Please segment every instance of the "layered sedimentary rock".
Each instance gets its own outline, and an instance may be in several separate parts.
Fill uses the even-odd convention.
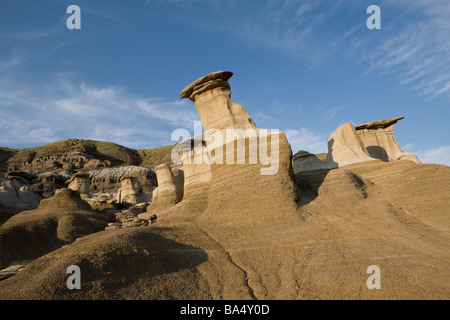
[[[209,222],[239,215],[243,219],[235,220],[230,218],[230,223],[240,223],[244,218],[252,220],[261,218],[269,214],[274,217],[282,212],[285,207],[295,204],[295,195],[291,163],[292,151],[284,133],[258,128],[243,107],[231,101],[231,92],[229,82],[232,72],[221,71],[212,73],[195,81],[180,93],[180,98],[188,98],[195,102],[195,106],[200,116],[205,134],[205,145],[189,154],[182,163],[185,171],[185,196],[181,204],[191,197],[200,197],[199,193],[188,194],[186,191],[197,183],[209,184],[209,188],[202,188],[202,194],[207,193],[207,204],[201,218]],[[203,156],[200,164],[191,164],[193,157],[197,153]],[[256,189],[265,191],[262,194]]]
[[[184,174],[183,193],[183,198],[189,198],[195,194],[196,190],[201,189],[210,184],[212,179],[211,170],[211,166],[202,159],[206,152],[205,150],[206,146],[203,140],[195,146],[196,141],[189,140],[176,146],[178,150],[182,164]]]
[[[397,142],[393,133],[395,123],[404,117],[397,117],[397,118],[375,121],[360,125],[355,128],[351,123],[347,123],[338,128],[330,137],[328,141],[328,153],[325,163],[331,168],[339,167],[355,163],[371,161],[379,159],[386,162],[400,160],[410,160],[418,164],[422,163],[414,154],[402,151]]]
[[[354,126],[350,123],[346,123],[338,128],[330,137],[328,141],[328,154],[325,162],[330,168],[334,168],[351,164],[356,163],[370,161],[374,160],[369,154],[363,142],[357,133]]]
[[[124,177],[132,177],[137,179],[144,193],[151,193],[156,186],[156,175],[154,171],[147,168],[136,166],[125,166],[121,167],[107,168],[89,171],[91,182],[91,193],[103,193],[116,194],[117,190],[122,186],[120,180]]]
[[[72,176],[66,183],[68,184],[68,188],[72,190],[79,191],[80,195],[82,199],[89,198],[90,198],[90,177],[89,173],[83,173],[85,172],[81,173],[78,173]]]
[[[157,188],[153,190],[152,203],[148,208],[148,212],[151,213],[157,210],[161,210],[169,207],[181,201],[183,197],[183,172],[179,171],[177,175],[174,175],[170,167],[166,164],[163,164],[156,167],[155,170],[157,178],[158,186]]]
[[[360,125],[355,128],[358,135],[361,139],[371,157],[385,161],[405,160],[409,160],[421,164],[420,160],[412,153],[403,152],[397,142],[393,133],[395,123],[405,118],[403,117],[398,117],[396,118],[388,119],[379,121],[375,121]]]
[[[142,191],[139,182],[136,178],[132,177],[124,177],[120,179],[121,185],[117,193],[117,200],[119,203],[124,202],[133,203],[137,203],[137,201]]]
[[[187,98],[194,101],[206,134],[210,130],[217,130],[231,128],[254,128],[255,124],[243,107],[231,101],[231,90],[228,81],[234,73],[226,71],[219,71],[198,79],[184,89],[179,95],[180,99]]]
[[[193,82],[180,93],[180,98],[189,98],[193,101],[202,121],[204,136],[182,142],[172,152],[180,156],[183,175],[180,180],[183,192],[181,198],[176,186],[175,177],[167,165],[155,167],[159,186],[155,191],[153,200],[146,213],[138,217],[145,218],[152,214],[163,215],[173,213],[179,215],[202,215],[208,221],[220,220],[228,214],[236,215],[247,212],[246,218],[255,219],[260,213],[254,207],[264,206],[264,213],[281,212],[283,207],[294,205],[296,196],[292,168],[292,151],[284,133],[277,131],[258,128],[243,107],[231,101],[231,92],[228,80],[231,76],[232,72],[223,71],[210,74]],[[264,193],[257,196],[256,189],[263,189]],[[216,215],[218,209],[222,215]]]

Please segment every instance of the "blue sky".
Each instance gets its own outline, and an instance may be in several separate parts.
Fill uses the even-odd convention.
[[[232,100],[246,108],[258,127],[285,131],[294,153],[301,149],[316,153],[325,152],[328,136],[344,123],[358,124],[400,116],[406,118],[397,123],[394,133],[404,151],[415,152],[425,163],[440,163],[450,165],[450,110],[450,2],[446,0],[370,0],[303,1],[285,0],[146,0],[123,1],[45,0],[39,1],[1,0],[0,5],[0,146],[15,148],[31,147],[59,140],[73,138],[110,141],[132,148],[148,148],[171,144],[171,132],[178,127],[192,131],[199,118],[192,101],[178,99],[179,92],[194,80],[214,71],[227,70],[235,73],[231,80]],[[381,30],[370,30],[366,27],[367,7],[376,3],[381,9]],[[70,30],[66,27],[67,7],[73,4],[81,8],[81,30]]]

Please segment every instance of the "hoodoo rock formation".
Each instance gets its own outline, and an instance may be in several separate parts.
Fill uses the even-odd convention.
[[[66,183],[67,185],[68,183],[68,188],[72,190],[79,191],[81,199],[85,199],[90,198],[90,177],[89,173],[79,172],[71,177]]]
[[[228,81],[233,73],[226,71],[212,73],[195,81],[180,93],[180,98],[188,98],[195,102],[195,106],[200,116],[205,134],[205,141],[196,145],[194,139],[180,143],[177,147],[181,157],[184,176],[182,201],[171,212],[180,212],[188,206],[195,204],[197,213],[210,221],[223,219],[226,214],[244,213],[249,208],[264,206],[259,214],[263,216],[272,214],[276,209],[292,205],[294,209],[296,195],[291,163],[292,151],[284,133],[258,128],[243,107],[231,101],[231,91]],[[163,196],[167,199],[164,203],[174,205],[178,200],[173,176],[168,166],[161,166],[156,168],[158,184],[154,201],[149,207],[146,215],[161,212],[160,200]],[[254,210],[250,210],[246,217],[253,220],[258,218]],[[252,191],[255,186],[264,190],[264,194],[257,194]],[[216,210],[207,208],[223,208],[223,216],[218,216]],[[165,205],[162,209],[167,210],[170,206]],[[276,187],[283,184],[283,188]],[[243,222],[234,220],[235,223]]]
[[[151,215],[151,213],[158,210],[162,210],[174,205],[181,201],[183,194],[183,172],[179,171],[177,175],[174,175],[170,167],[166,164],[163,164],[155,167],[156,176],[157,176],[158,187],[153,190],[152,204],[148,207],[148,211]],[[143,218],[147,218],[147,214],[143,213]]]
[[[231,90],[228,81],[232,76],[233,72],[223,71],[219,71],[198,79],[185,88],[179,95],[180,99],[188,98],[194,102],[203,125],[206,134],[209,130],[218,130],[230,128],[255,128],[255,124],[243,107],[231,101]]]
[[[78,190],[57,190],[54,197],[42,200],[38,209],[17,214],[0,227],[0,280],[0,299],[65,299],[226,300],[411,299],[448,299],[450,295],[450,241],[449,206],[450,170],[449,166],[418,164],[411,161],[398,161],[409,157],[398,146],[393,135],[393,125],[399,118],[378,121],[355,127],[349,122],[330,136],[328,154],[314,155],[302,150],[294,156],[283,132],[258,128],[243,107],[231,101],[230,72],[223,71],[210,74],[195,81],[180,93],[180,98],[188,98],[195,102],[205,133],[200,137],[180,142],[172,150],[172,163],[158,158],[155,172],[137,167],[104,168],[90,173],[91,191],[98,191],[91,199],[81,200]],[[106,197],[119,190],[120,201],[137,197],[141,188],[150,193],[158,180],[150,206],[145,202],[94,212],[86,200],[117,201]],[[76,264],[82,272],[82,290],[68,290],[66,269]],[[370,290],[368,266],[380,266],[382,290]]]
[[[422,162],[413,153],[403,152],[397,142],[393,133],[394,128],[394,124],[405,117],[398,117],[396,118],[388,119],[379,121],[375,121],[360,125],[355,128],[358,135],[366,148],[367,151],[371,157],[385,161],[406,160],[410,160],[419,164]]]
[[[148,202],[151,198],[151,194],[143,192],[142,188],[139,181],[136,177],[125,176],[120,179],[121,186],[117,192],[117,203],[124,203],[135,204],[141,202]]]
[[[336,168],[352,164],[377,160],[388,162],[399,160],[409,160],[421,165],[421,162],[415,154],[402,151],[397,142],[393,133],[395,123],[405,117],[395,118],[371,122],[354,127],[352,123],[347,123],[341,126],[329,137],[328,144],[328,152],[325,160],[323,161],[305,151],[299,151],[294,157],[293,161],[294,173],[305,172],[315,170]]]

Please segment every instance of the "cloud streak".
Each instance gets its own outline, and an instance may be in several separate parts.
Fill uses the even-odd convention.
[[[368,41],[362,51],[359,47],[356,51],[361,55],[361,61],[369,64],[369,73],[373,72],[382,75],[393,75],[397,77],[400,85],[408,86],[410,90],[429,100],[439,98],[450,99],[450,40],[450,19],[450,6],[448,1],[435,0],[437,1],[398,1],[394,4],[385,6],[385,11],[398,12],[402,13],[396,21],[390,20],[381,37],[375,42]]]
[[[327,152],[327,139],[316,133],[306,128],[302,127],[300,130],[292,129],[287,129],[285,132],[288,141],[291,145],[292,152],[295,153],[301,150],[304,150],[315,154],[320,153]]]
[[[48,84],[44,90],[28,85],[13,83],[4,79],[0,83],[0,145],[13,147],[38,145],[62,139],[77,138],[112,141],[133,148],[147,148],[171,143],[170,138],[172,130],[179,127],[190,129],[198,118],[196,110],[185,101],[168,101],[163,98],[155,98],[141,97],[130,94],[127,90],[117,87],[106,87],[102,88],[91,86],[85,83],[76,84],[70,80],[64,79],[53,84]]]

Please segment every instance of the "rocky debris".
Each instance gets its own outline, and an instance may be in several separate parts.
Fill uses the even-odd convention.
[[[67,170],[75,170],[82,169],[87,163],[93,159],[93,157],[87,154],[80,152],[75,152],[64,155],[58,154],[54,154],[35,157],[31,153],[31,156],[29,160],[23,163],[10,165],[8,171],[13,171],[20,167],[21,171],[25,171],[29,170],[40,171]]]
[[[393,133],[394,128],[394,124],[405,117],[398,117],[396,118],[388,119],[379,121],[375,121],[360,125],[355,128],[358,135],[361,139],[371,157],[384,161],[409,160],[419,164],[421,164],[421,162],[414,153],[403,152],[397,142]]]
[[[64,171],[51,171],[47,172],[35,171],[11,171],[7,173],[6,177],[10,179],[16,179],[21,181],[26,184],[30,185],[31,190],[39,194],[44,198],[48,198],[54,195],[56,189],[65,188],[66,186],[65,182],[71,178],[74,173],[62,170]]]
[[[140,215],[147,209],[148,203],[139,203],[134,206],[130,207],[130,208],[117,213],[115,215],[116,222],[109,223],[105,230],[116,230],[122,228],[144,226],[156,222],[156,214],[151,215],[147,218],[141,218]]]
[[[118,207],[121,205],[117,203],[116,195],[114,194],[92,194],[91,193],[90,198],[86,198],[85,201],[87,201],[93,210],[104,213],[109,213],[112,211],[117,211]]]
[[[75,174],[67,181],[66,180],[66,184],[68,184],[68,188],[74,190],[79,191],[80,195],[82,199],[90,198],[90,175],[87,173],[83,172],[79,172]]]
[[[24,269],[25,265],[14,265],[7,268],[0,270],[0,281],[8,278],[15,275],[20,272]]]
[[[52,172],[54,171],[50,172],[42,172],[44,173],[38,172],[38,173],[33,180],[36,180],[42,182],[48,182],[61,184],[70,179],[75,174],[72,172],[64,171]]]

